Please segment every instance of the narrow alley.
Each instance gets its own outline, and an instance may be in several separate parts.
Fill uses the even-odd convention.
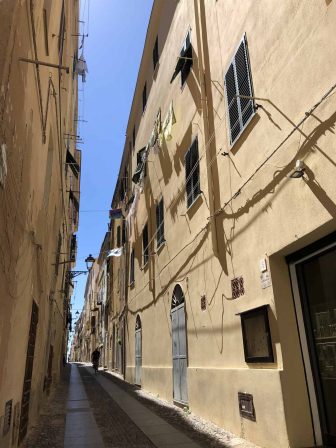
[[[195,416],[191,416],[186,410],[175,408],[168,403],[148,394],[143,393],[137,388],[108,372],[100,371],[96,374],[89,364],[73,363],[65,367],[60,384],[55,392],[52,402],[43,410],[39,424],[34,428],[24,444],[23,448],[62,448],[104,448],[156,448],[205,448],[209,447],[218,448],[257,448],[256,446],[220,429],[214,425],[207,425]]]
[[[336,448],[336,38],[336,0],[0,0],[0,448]]]

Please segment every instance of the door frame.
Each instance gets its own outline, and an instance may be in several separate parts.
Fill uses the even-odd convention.
[[[327,252],[336,247],[336,241],[323,246],[321,241],[320,247],[305,255],[304,254],[299,258],[289,262],[289,269],[292,287],[299,337],[305,373],[309,399],[313,430],[316,446],[323,446],[323,441],[321,419],[318,403],[318,399],[316,389],[314,378],[311,358],[309,353],[307,333],[305,325],[304,314],[302,306],[302,301],[299,289],[299,284],[296,267],[306,261],[320,254]]]
[[[141,386],[142,374],[142,323],[141,318],[138,314],[136,318],[135,335],[135,370],[134,381],[136,385]],[[138,366],[139,370],[139,381],[136,380],[138,379],[136,374],[137,370],[137,350],[136,345],[137,339],[137,335],[141,335],[139,336],[140,342],[140,356],[138,356],[138,359],[140,359],[140,365]]]
[[[188,352],[188,346],[187,329],[186,308],[186,304],[184,294],[182,288],[181,288],[183,295],[183,302],[172,308],[170,312],[171,318],[172,321],[172,317],[173,313],[178,313],[179,310],[183,308],[184,310],[184,319],[185,325],[184,334],[186,342],[185,341],[186,351],[186,365],[188,369],[188,359],[189,361]],[[172,372],[173,392],[173,402],[180,405],[188,405],[188,400],[184,401],[180,399],[175,398],[174,393],[174,364],[173,362],[172,368]],[[174,361],[173,346],[173,327],[172,330],[172,362]],[[188,380],[187,371],[186,369],[186,374],[187,394],[188,396]],[[179,355],[180,357],[180,352]]]

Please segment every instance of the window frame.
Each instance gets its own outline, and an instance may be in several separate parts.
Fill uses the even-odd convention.
[[[121,247],[121,227],[122,226],[118,225],[116,231],[117,246],[118,248]]]
[[[135,281],[135,251],[134,246],[131,251],[130,258],[130,285],[134,285]]]
[[[245,363],[274,363],[274,358],[272,342],[272,338],[269,321],[269,317],[268,313],[269,305],[267,304],[239,313],[241,321],[242,336],[243,340],[244,353]],[[245,323],[247,319],[252,319],[256,317],[262,317],[264,322],[265,331],[267,347],[268,354],[265,356],[254,356],[249,354],[248,339],[249,335]]]
[[[194,203],[200,195],[201,194],[200,181],[200,169],[199,165],[200,159],[199,160],[198,141],[198,137],[196,136],[192,142],[185,155],[185,173],[186,179],[185,183],[186,191],[186,195],[187,209],[189,209]],[[195,188],[193,184],[194,182],[193,177],[194,173],[193,170],[196,164],[191,167],[188,174],[187,171],[188,167],[187,166],[188,161],[187,160],[188,156],[191,155],[191,152],[195,144],[196,144],[198,160],[197,163],[198,167],[199,168],[194,171],[198,172],[198,191],[194,192]],[[188,196],[188,183],[190,180],[192,185],[191,187],[192,197],[192,201],[189,203],[190,192]],[[191,176],[190,178],[188,177]]]
[[[143,267],[147,266],[147,265],[149,261],[149,239],[148,220],[143,227],[142,236],[142,257]],[[145,240],[146,239],[147,239],[146,243]]]
[[[153,66],[153,71],[155,72],[157,66],[159,61],[159,55],[158,40],[158,36],[157,34],[156,39],[154,45],[152,54]]]
[[[148,96],[147,98],[147,82],[145,82],[144,85],[142,95],[142,110],[144,114],[146,108]]]
[[[157,243],[156,241],[157,246],[157,250],[165,243],[164,230],[164,201],[162,196],[161,199],[157,202],[156,207],[156,237]]]
[[[226,109],[226,115],[227,129],[230,148],[234,146],[255,115],[256,111],[256,107],[254,99],[250,101],[253,109],[252,113],[244,125],[242,118],[242,109],[240,103],[240,98],[237,98],[238,116],[240,130],[236,137],[232,140],[232,131],[234,126],[231,127],[230,118],[230,112],[227,91],[227,86],[226,77],[232,65],[233,67],[234,76],[235,84],[235,89],[240,95],[239,89],[236,68],[236,63],[235,59],[239,49],[242,43],[244,44],[244,49],[248,79],[249,86],[250,92],[252,97],[254,97],[254,91],[253,86],[252,73],[250,61],[247,37],[246,33],[244,33],[233,53],[233,55],[224,73],[224,86]]]
[[[181,89],[183,88],[191,71],[191,69],[193,65],[193,60],[192,56],[193,50],[192,52],[191,33],[191,28],[189,28],[185,37],[183,45],[181,49],[180,54],[187,49],[187,45],[186,45],[188,37],[189,37],[189,42],[191,53],[191,61],[187,60],[185,60],[183,65],[180,71],[181,77]],[[188,68],[186,71],[185,68],[188,64]],[[184,72],[187,71],[187,73]]]

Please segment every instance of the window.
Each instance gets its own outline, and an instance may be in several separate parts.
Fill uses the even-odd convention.
[[[253,89],[249,63],[248,50],[246,36],[244,36],[232,61],[225,75],[225,87],[229,119],[230,137],[231,146],[236,141],[255,113],[254,100],[247,98],[241,98],[240,96],[253,97]]]
[[[146,177],[146,147],[143,148],[137,152],[137,165],[135,171],[133,175],[132,180],[134,183],[138,183],[140,179],[142,171],[144,173],[142,177]]]
[[[158,40],[158,37],[156,37],[156,38],[153,50],[153,70],[155,71],[156,66],[159,60]]]
[[[264,305],[257,308],[244,312],[240,314],[241,320],[243,341],[244,347],[245,361],[248,363],[259,363],[274,362],[271,337],[268,316],[268,305]]]
[[[126,242],[126,222],[124,219],[122,226],[122,244],[123,246]]]
[[[121,245],[121,230],[120,226],[117,226],[117,247],[120,247]]]
[[[135,254],[134,247],[131,252],[130,261],[130,284],[133,284],[135,281]]]
[[[145,266],[147,264],[149,257],[148,237],[148,223],[145,224],[143,231],[143,266]]]
[[[198,143],[198,139],[196,138],[187,152],[185,157],[186,179],[187,208],[189,208],[200,194],[199,164]]]
[[[48,38],[48,22],[47,15],[47,11],[44,7],[43,12],[43,22],[44,34],[45,50],[46,56],[49,56]]]
[[[157,235],[156,233],[157,239],[157,248],[158,248],[165,242],[164,235],[164,206],[163,197],[159,202],[156,207],[156,215]]]
[[[185,41],[183,45],[172,77],[170,82],[172,83],[179,73],[181,71],[181,86],[183,86],[191,70],[193,64],[192,55],[192,48],[191,43],[190,30],[186,37]]]
[[[143,89],[142,98],[142,109],[144,112],[147,102],[147,95],[146,82]]]
[[[59,56],[60,62],[62,59],[63,51],[65,36],[65,15],[64,0],[63,0],[62,5],[61,15],[60,22],[59,32],[58,39],[58,46]]]
[[[136,138],[135,131],[135,126],[134,124],[132,135],[132,139],[133,149],[135,146],[135,142]]]

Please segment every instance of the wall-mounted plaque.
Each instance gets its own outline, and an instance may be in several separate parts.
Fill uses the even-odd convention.
[[[255,363],[274,362],[271,337],[268,316],[268,304],[242,313],[240,313],[244,348],[245,360],[248,363]]]

